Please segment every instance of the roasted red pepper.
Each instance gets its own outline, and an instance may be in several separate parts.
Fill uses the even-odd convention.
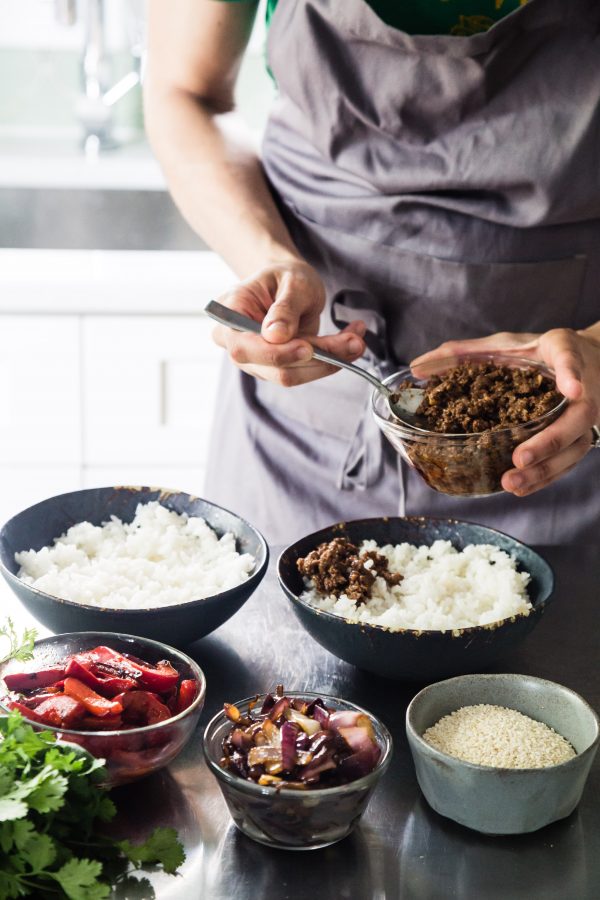
[[[2,676],[8,690],[18,692],[30,691],[39,688],[47,687],[64,678],[65,672],[65,666],[63,662],[62,664],[47,666],[36,671],[26,672],[28,671],[8,673]]]
[[[26,718],[38,723],[43,724],[43,720],[37,714],[33,709],[21,702],[12,700],[5,701],[7,707],[18,711]]]
[[[143,691],[132,691],[113,698],[122,705],[124,722],[135,727],[141,727],[163,721],[172,717],[172,712],[154,693]]]
[[[87,685],[75,678],[67,677],[64,683],[64,690],[65,694],[80,702],[92,715],[102,717],[109,715],[118,715],[123,712],[123,707],[121,703],[115,700],[109,700],[96,693]]]
[[[84,705],[77,700],[64,694],[56,694],[45,700],[33,711],[35,720],[47,725],[64,728],[72,728],[77,726],[84,716],[86,711]],[[21,704],[16,705],[23,712]]]
[[[154,666],[136,658],[128,658],[128,661],[137,667],[141,674],[140,679],[140,684],[154,692],[162,693],[177,685],[179,678],[179,674],[176,669],[172,666],[168,660],[159,661]]]
[[[190,706],[196,697],[197,691],[197,681],[190,679],[183,679],[180,686],[175,710],[177,714],[182,712]]]
[[[96,675],[103,674],[111,676],[132,679],[136,682],[137,686],[149,688],[153,691],[162,693],[177,685],[179,674],[168,661],[164,660],[152,665],[135,657],[126,656],[105,646],[98,646],[92,650],[77,655],[78,661],[91,666],[93,671]]]
[[[86,684],[99,694],[106,697],[113,697],[119,694],[136,688],[138,682],[132,677],[122,677],[104,674],[100,668],[87,660],[83,654],[73,656],[65,668],[66,675],[74,677]]]
[[[39,691],[30,695],[21,695],[20,702],[32,709],[34,709],[47,699],[51,699],[58,695],[62,695],[63,691],[64,682],[60,682],[60,687],[53,685]]]
[[[90,650],[79,653],[74,656],[80,663],[90,668],[96,673],[113,677],[128,678],[138,682],[141,676],[139,669],[129,661],[127,657],[108,647],[100,645]]]

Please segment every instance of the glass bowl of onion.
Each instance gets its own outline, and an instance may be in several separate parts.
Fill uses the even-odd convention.
[[[392,738],[385,726],[371,714],[349,701],[309,692],[286,692],[280,685],[274,693],[245,699],[228,705],[209,722],[204,734],[203,747],[208,766],[217,779],[235,825],[247,836],[267,846],[289,850],[319,849],[340,841],[353,831],[366,807],[379,779],[388,767],[392,752]]]

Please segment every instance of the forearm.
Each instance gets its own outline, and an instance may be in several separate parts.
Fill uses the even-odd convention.
[[[192,94],[176,88],[153,90],[151,85],[146,94],[146,115],[147,129],[152,146],[163,169],[176,204],[193,229],[243,278],[271,262],[299,258],[298,253],[270,193],[258,158],[233,113],[220,113]]]

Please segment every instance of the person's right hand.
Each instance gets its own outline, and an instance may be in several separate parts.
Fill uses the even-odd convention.
[[[319,319],[325,303],[325,291],[322,281],[314,269],[305,262],[292,260],[269,265],[219,298],[219,302],[262,323],[262,335],[241,333],[220,325],[212,332],[216,343],[227,351],[231,359],[239,368],[255,377],[275,382],[287,387],[309,382],[338,371],[338,368],[312,359],[313,346],[330,352],[351,363],[361,356],[366,348],[363,339],[366,327],[362,321],[354,321],[336,334],[318,337]]]

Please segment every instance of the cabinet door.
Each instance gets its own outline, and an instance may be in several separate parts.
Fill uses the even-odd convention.
[[[40,465],[31,467],[19,466],[0,466],[0,524],[5,522],[14,515],[28,507],[52,496],[80,489],[81,485],[81,472],[79,466],[46,466]]]
[[[84,392],[83,428],[86,467],[132,464],[170,467],[187,466],[203,468],[207,453],[219,368],[222,352],[213,343],[210,336],[213,324],[201,314],[197,316],[165,317],[86,317],[83,324]]]
[[[78,465],[81,458],[80,413],[80,380],[79,329],[77,316],[0,316],[0,465]]]

